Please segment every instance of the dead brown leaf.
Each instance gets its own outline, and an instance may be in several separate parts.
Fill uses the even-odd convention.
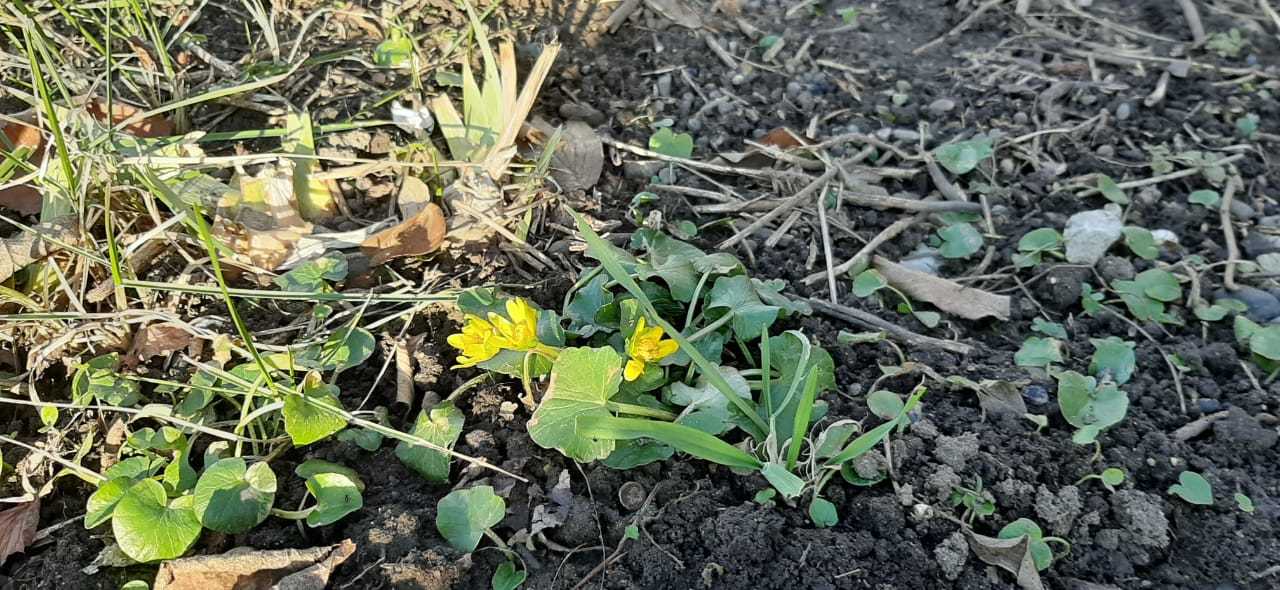
[[[776,127],[759,140],[759,143],[776,147],[784,150],[805,145],[804,140],[793,131],[786,127]]]
[[[172,323],[159,323],[146,326],[135,336],[129,351],[125,356],[122,361],[126,367],[131,368],[154,357],[169,354],[185,348],[192,342],[192,335],[180,326]]]
[[[410,219],[416,215],[431,202],[432,195],[429,186],[420,179],[411,175],[406,175],[397,195],[397,206],[401,214],[401,219]]]
[[[604,161],[602,141],[591,126],[581,121],[568,121],[565,125],[561,145],[552,156],[552,168],[551,175],[564,191],[586,190],[594,186],[601,176]]]
[[[124,129],[128,134],[141,138],[153,138],[174,135],[174,126],[172,122],[160,115],[155,115],[127,125]],[[115,125],[127,120],[142,111],[137,107],[117,100],[112,102],[111,109],[110,124]],[[86,109],[92,116],[100,121],[107,122],[106,101],[96,98],[86,104]]]
[[[62,249],[62,244],[76,244],[79,240],[79,231],[77,217],[73,215],[33,226],[33,231],[24,231],[10,238],[0,239],[0,281],[4,281],[27,265],[44,258]]]
[[[913,300],[931,303],[940,310],[963,318],[973,320],[990,317],[1006,320],[1010,318],[1010,298],[978,289],[964,286],[956,282],[905,267],[877,255],[874,259],[874,266],[884,277],[889,284],[902,291]]]
[[[1029,538],[1025,535],[1015,539],[1003,539],[984,536],[966,530],[965,532],[971,549],[978,558],[988,564],[998,567],[1015,575],[1019,586],[1023,590],[1045,590],[1029,549]]]
[[[153,585],[153,590],[268,590],[275,589],[300,590],[324,590],[333,570],[355,552],[356,545],[348,539],[336,545],[299,550],[293,549],[260,551],[249,548],[238,548],[219,555],[196,556],[164,562],[160,567]]]
[[[9,122],[2,127],[9,145],[14,149],[26,147],[31,150],[27,160],[34,165],[38,163],[43,154],[44,142],[43,135],[38,127],[18,122]],[[30,184],[24,184],[0,190],[0,208],[8,208],[26,215],[32,215],[37,213],[41,210],[42,198],[38,190]]]
[[[228,189],[220,199],[212,233],[235,252],[238,258],[265,269],[274,270],[289,259],[300,239],[313,233],[314,226],[302,218],[297,208],[292,177],[282,173],[268,174],[258,177],[242,177],[239,182],[240,192]]]
[[[397,225],[372,235],[361,244],[361,251],[370,258],[370,266],[376,266],[396,258],[415,256],[431,253],[440,247],[448,230],[444,214],[440,207],[433,203],[427,203],[418,213]]]
[[[40,505],[40,499],[36,497],[34,501],[18,505],[0,512],[0,566],[4,563],[11,554],[24,552],[34,539],[39,525]]]

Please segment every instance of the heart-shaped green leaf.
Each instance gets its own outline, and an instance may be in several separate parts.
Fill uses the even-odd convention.
[[[864,298],[869,296],[887,286],[887,281],[880,272],[874,269],[867,269],[858,274],[854,279],[852,289],[852,293],[859,298]]]
[[[1014,354],[1015,365],[1026,367],[1046,367],[1054,363],[1061,363],[1063,359],[1061,352],[1061,342],[1053,338],[1043,338],[1031,336],[1025,339],[1019,350]]]
[[[588,462],[608,457],[614,447],[613,440],[594,440],[581,437],[577,432],[577,419],[583,416],[607,417],[611,415],[607,408],[607,403],[617,391],[622,379],[622,358],[611,347],[594,348],[568,348],[561,351],[553,367],[547,391],[527,425],[530,436],[535,443],[544,448],[555,448],[568,457],[581,462]]]
[[[339,372],[361,365],[370,357],[375,347],[375,340],[370,331],[351,325],[336,329],[322,344],[312,345],[302,350],[296,357],[297,364],[310,369]]]
[[[1152,232],[1144,228],[1132,226],[1129,226],[1122,229],[1125,243],[1134,254],[1146,260],[1154,260],[1159,254],[1159,249],[1156,244]]]
[[[452,449],[463,429],[465,418],[462,412],[449,402],[444,402],[429,410],[422,410],[417,417],[411,434],[445,448]],[[414,445],[403,441],[396,446],[395,454],[403,463],[429,481],[437,483],[446,483],[449,478],[451,456],[426,447]]]
[[[1213,505],[1213,496],[1211,486],[1207,480],[1200,474],[1192,471],[1182,471],[1179,476],[1179,483],[1173,485],[1167,490],[1171,494],[1176,495],[1190,503],[1198,505]]]
[[[343,280],[348,272],[348,264],[345,257],[337,255],[328,255],[307,261],[283,274],[274,278],[273,282],[283,290],[289,292],[296,292],[319,293],[329,290],[328,282],[335,282]]]
[[[692,136],[686,133],[675,134],[670,128],[665,127],[652,134],[649,140],[649,150],[668,156],[687,159],[692,156],[694,142]]]
[[[505,503],[501,497],[497,496],[491,486],[478,486],[469,489],[453,491],[440,500],[437,507],[436,526],[441,535],[456,549],[466,554],[475,550],[485,530],[498,524],[505,517]]]
[[[886,420],[890,420],[897,416],[901,411],[904,404],[903,400],[895,393],[885,390],[877,390],[868,394],[866,401],[869,409],[873,414],[882,419]]]
[[[941,146],[934,150],[933,155],[941,165],[954,174],[963,175],[973,170],[979,163],[993,154],[993,142],[990,138],[981,136],[970,140],[953,143]]]
[[[1028,548],[1037,570],[1042,571],[1048,568],[1053,560],[1053,554],[1051,549],[1043,539],[1043,532],[1035,522],[1025,518],[1020,518],[1008,524],[999,531],[998,538],[1003,539],[1015,539],[1026,536],[1029,542]]]
[[[492,590],[514,590],[524,583],[527,577],[527,572],[518,568],[512,561],[506,561],[500,565],[495,571],[491,579],[491,586]]]
[[[363,500],[358,484],[345,474],[330,472],[315,473],[305,481],[307,489],[317,500],[317,504],[306,517],[307,526],[316,527],[328,525],[363,507]]]
[[[132,559],[139,562],[146,562],[177,558],[186,552],[199,537],[202,527],[192,507],[193,496],[185,496],[169,501],[164,488],[158,481],[145,479],[136,483],[127,490],[116,505],[112,517],[113,534],[121,550]]]
[[[963,258],[968,257],[980,250],[983,244],[983,236],[974,226],[968,223],[954,223],[938,230],[936,234],[943,240],[938,252],[945,258]]]
[[[412,40],[397,29],[393,29],[390,36],[374,48],[373,61],[378,66],[398,68],[408,64],[413,52]]]
[[[290,394],[285,398],[282,413],[286,430],[296,446],[303,446],[323,439],[339,431],[347,425],[346,419],[336,413],[341,411],[342,407],[337,395],[339,391],[336,386],[324,383],[318,372],[312,372],[304,379],[303,390],[300,394]]]
[[[78,405],[85,405],[94,400],[101,404],[114,406],[129,407],[140,401],[140,387],[139,382],[123,378],[118,372],[119,356],[114,353],[93,358],[78,367],[72,382],[72,401]]]
[[[1090,340],[1095,349],[1090,365],[1089,371],[1100,378],[1104,375],[1109,375],[1116,384],[1123,384],[1129,381],[1136,368],[1136,356],[1134,351],[1135,343],[1122,340],[1114,336],[1110,336],[1106,338]]]
[[[110,519],[116,506],[136,480],[132,477],[115,477],[101,484],[98,488],[88,499],[86,503],[86,513],[84,519],[84,525],[86,529],[92,529],[104,523]]]
[[[1204,189],[1194,191],[1188,195],[1188,202],[1201,205],[1207,208],[1216,208],[1220,200],[1220,195],[1217,191],[1211,190],[1205,190]]]
[[[1098,179],[1097,187],[1099,191],[1104,197],[1113,202],[1122,205],[1127,205],[1130,201],[1127,195],[1112,178],[1106,175],[1100,175]]]
[[[265,520],[273,506],[277,485],[276,476],[267,463],[261,461],[248,467],[243,458],[233,457],[221,460],[206,469],[197,482],[193,493],[195,514],[204,527],[223,533],[236,534],[247,532]]]
[[[1098,384],[1097,380],[1072,371],[1063,371],[1055,375],[1058,381],[1058,402],[1064,418],[1081,431],[1075,440],[1081,444],[1092,442],[1101,431],[1117,423],[1125,417],[1129,402],[1127,394],[1110,383]]]
[[[827,528],[837,525],[839,520],[838,513],[836,506],[830,501],[820,497],[814,497],[809,506],[808,511],[809,516],[814,525],[819,528]]]

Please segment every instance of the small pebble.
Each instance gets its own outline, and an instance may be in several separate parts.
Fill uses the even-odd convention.
[[[1127,120],[1132,115],[1132,107],[1130,103],[1126,102],[1119,105],[1116,110],[1116,118],[1122,121]]]
[[[947,98],[941,98],[934,101],[927,107],[930,112],[935,115],[941,115],[950,112],[955,108],[956,104],[954,100]]]
[[[1034,405],[1041,405],[1049,402],[1049,395],[1046,388],[1042,386],[1033,384],[1026,387],[1022,392],[1024,399]]]
[[[1222,404],[1218,400],[1210,398],[1200,398],[1197,402],[1197,407],[1202,414],[1211,414],[1217,412],[1222,408]]]

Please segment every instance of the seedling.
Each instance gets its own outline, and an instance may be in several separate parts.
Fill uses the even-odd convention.
[[[686,133],[675,133],[668,127],[663,127],[651,135],[648,143],[650,150],[668,156],[687,159],[692,156],[694,142],[692,136]]]
[[[1125,472],[1121,469],[1113,467],[1105,469],[1099,474],[1090,474],[1083,477],[1075,484],[1079,485],[1087,481],[1094,479],[1099,480],[1106,489],[1111,492],[1115,492],[1115,486],[1122,484],[1126,477]]]
[[[1255,510],[1255,505],[1250,497],[1237,491],[1233,496],[1239,510],[1246,513],[1252,514]]]
[[[1061,371],[1054,375],[1058,383],[1058,403],[1063,416],[1077,430],[1072,439],[1078,444],[1094,443],[1101,432],[1121,421],[1127,412],[1129,401],[1126,393],[1109,380],[1100,381],[1092,377],[1087,377],[1073,371]]]
[[[463,553],[470,553],[476,550],[482,537],[488,537],[509,559],[495,570],[491,582],[493,588],[511,590],[522,584],[527,576],[527,571],[522,567],[517,567],[515,562],[523,560],[491,529],[505,518],[505,501],[494,493],[492,486],[477,486],[471,488],[453,491],[439,501],[437,507],[436,526],[438,531],[452,547]]]
[[[1159,254],[1159,249],[1156,243],[1152,232],[1144,228],[1133,226],[1123,227],[1124,242],[1133,254],[1145,260],[1154,260]]]
[[[973,487],[955,486],[950,497],[950,501],[953,507],[964,506],[964,511],[960,519],[971,525],[975,519],[986,518],[996,512],[996,503],[989,493],[984,491],[981,479],[977,478]]]
[[[1237,58],[1248,44],[1248,40],[1242,36],[1241,32],[1237,28],[1233,28],[1226,32],[1216,32],[1209,35],[1205,47],[1224,58]]]
[[[1122,385],[1130,380],[1136,368],[1135,343],[1122,340],[1114,336],[1101,339],[1091,339],[1090,341],[1095,348],[1089,367],[1090,373],[1101,380],[1112,380],[1118,385]]]
[[[1031,329],[1036,332],[1055,338],[1062,340],[1068,339],[1069,337],[1064,326],[1060,323],[1047,321],[1040,318],[1035,318],[1032,323]]]
[[[1107,200],[1120,205],[1127,205],[1131,202],[1128,196],[1111,177],[1104,174],[1099,174],[1097,182],[1097,189]]]
[[[1192,504],[1201,505],[1213,505],[1213,496],[1211,486],[1207,480],[1200,474],[1192,471],[1184,471],[1179,474],[1179,482],[1169,487],[1168,494],[1175,495]]]
[[[1018,252],[1012,255],[1012,262],[1019,268],[1034,267],[1042,262],[1045,254],[1060,259],[1064,259],[1065,255],[1063,251],[1063,237],[1058,231],[1052,228],[1038,228],[1027,233],[1020,239],[1017,246]]]
[[[975,169],[979,163],[991,157],[994,152],[994,141],[989,137],[981,135],[969,140],[951,143],[939,147],[934,150],[933,155],[942,166],[952,173],[958,175],[963,175]]]
[[[971,224],[966,222],[956,222],[945,225],[936,232],[941,242],[938,251],[945,258],[967,258],[980,250],[984,242],[982,234]]]
[[[1217,209],[1220,199],[1220,195],[1216,190],[1202,189],[1191,192],[1188,196],[1188,202],[1200,205],[1210,209]]]
[[[1058,339],[1048,337],[1044,338],[1031,336],[1026,338],[1014,357],[1015,362],[1018,366],[1046,368],[1055,363],[1063,362],[1062,349],[1062,344]]]
[[[1028,549],[1031,555],[1037,571],[1043,571],[1051,566],[1052,562],[1057,558],[1050,547],[1050,543],[1058,544],[1064,547],[1066,552],[1070,552],[1070,543],[1064,539],[1055,536],[1045,537],[1041,529],[1034,521],[1024,518],[1020,518],[1004,526],[996,536],[1001,539],[1015,539],[1025,536],[1029,539]]]
[[[938,312],[930,311],[916,310],[910,300],[904,293],[890,285],[880,272],[874,269],[867,269],[855,275],[852,291],[855,296],[866,298],[883,289],[887,289],[897,295],[901,301],[896,308],[899,313],[911,315],[927,327],[935,327],[941,322],[941,316]]]
[[[1112,283],[1112,287],[1126,305],[1131,315],[1141,321],[1155,321],[1163,323],[1178,323],[1177,319],[1166,312],[1165,304],[1179,300],[1182,296],[1181,287],[1173,274],[1163,269],[1153,268],[1138,274],[1133,280],[1117,280]]]

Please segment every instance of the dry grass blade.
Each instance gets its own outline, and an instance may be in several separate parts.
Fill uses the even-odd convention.
[[[499,178],[509,165],[514,152],[504,148],[513,146],[519,131],[523,125],[560,50],[559,43],[553,43],[544,47],[529,74],[511,110],[506,113],[506,125],[498,136],[495,147],[487,156],[484,162],[484,168],[492,178]]]
[[[0,281],[6,280],[31,263],[38,261],[64,248],[66,244],[76,244],[79,240],[79,226],[75,216],[68,216],[52,221],[34,226],[31,231],[25,231],[13,237],[0,240]]]
[[[995,317],[1002,320],[1010,319],[1010,297],[994,294],[902,266],[877,255],[874,259],[874,266],[890,284],[902,291],[912,299],[927,302],[946,312],[966,319],[975,320],[987,317]]]

